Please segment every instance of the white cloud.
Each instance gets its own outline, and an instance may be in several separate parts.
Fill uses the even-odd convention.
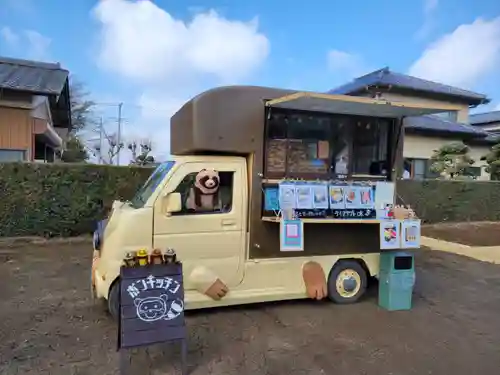
[[[500,111],[500,103],[498,103],[494,109],[496,111]]]
[[[270,51],[270,43],[267,37],[259,31],[257,17],[250,21],[232,20],[223,17],[213,10],[204,11],[200,13],[199,9],[190,9],[194,14],[189,21],[177,19],[151,1],[113,0],[105,0],[98,3],[93,10],[93,14],[99,25],[99,46],[97,61],[99,67],[131,82],[137,87],[137,103],[142,109],[138,117],[133,120],[135,130],[130,127],[127,131],[130,136],[154,137],[153,141],[159,152],[169,153],[169,117],[178,110],[186,100],[213,85],[236,83],[251,76],[265,61]]]
[[[463,87],[471,87],[480,79],[497,70],[500,62],[500,17],[488,21],[478,17],[473,23],[460,25],[451,33],[444,35],[426,48],[421,56],[409,69],[409,74],[421,78]]]
[[[51,44],[51,39],[33,30],[25,30],[17,31],[5,26],[0,30],[0,34],[2,38],[8,46],[8,50],[12,56],[28,59],[45,61],[50,60],[49,48]]]
[[[438,0],[423,0],[423,21],[421,27],[417,31],[415,35],[416,39],[422,39],[428,36],[434,26],[434,14],[438,6]]]
[[[12,29],[6,26],[0,30],[0,34],[5,42],[6,43],[10,46],[14,46],[18,44],[20,38],[19,37]]]
[[[342,75],[344,83],[345,82],[366,72],[367,70],[362,58],[356,54],[352,54],[348,52],[337,50],[330,50],[327,55],[327,60],[329,69],[334,72]]]
[[[38,60],[49,60],[49,48],[51,44],[51,39],[43,35],[36,31],[32,30],[25,30],[24,35],[28,43],[29,47],[29,53],[32,58]]]
[[[214,10],[196,14],[190,22],[177,19],[150,1],[106,0],[99,3],[94,9],[94,13],[101,26],[101,46],[99,58],[102,67],[131,78],[148,81],[161,79],[165,80],[192,74],[210,74],[224,80],[233,80],[243,78],[267,58],[269,51],[269,42],[265,35],[259,32],[257,19],[248,22],[229,20],[219,16]]]

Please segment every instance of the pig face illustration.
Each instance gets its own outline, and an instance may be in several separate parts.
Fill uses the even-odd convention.
[[[168,300],[166,295],[162,295],[158,297],[135,298],[134,303],[137,310],[137,316],[142,320],[148,322],[156,321],[164,318],[167,313],[167,300]]]

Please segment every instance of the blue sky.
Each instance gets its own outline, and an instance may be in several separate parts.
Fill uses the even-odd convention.
[[[0,55],[59,62],[86,85],[95,100],[102,103],[124,102],[125,130],[131,137],[156,135],[159,149],[165,149],[168,142],[168,117],[186,100],[200,91],[216,85],[238,83],[253,84],[309,90],[326,91],[362,74],[386,66],[398,72],[408,73],[484,93],[492,98],[492,104],[481,109],[486,110],[500,106],[500,2],[496,0],[407,0],[351,1],[323,0],[303,2],[253,0],[249,1],[144,1],[106,0],[101,2],[86,0],[0,0]],[[110,129],[114,126],[115,107],[102,105],[99,109]]]

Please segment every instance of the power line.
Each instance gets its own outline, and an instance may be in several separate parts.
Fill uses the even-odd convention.
[[[119,103],[118,110],[118,133],[117,137],[118,147],[117,157],[116,159],[117,163],[115,164],[119,165],[120,159],[121,143],[121,136],[122,116],[122,109],[123,103]]]
[[[112,106],[117,107],[121,105],[125,107],[132,107],[142,109],[146,109],[158,111],[163,111],[166,109],[162,108],[159,108],[150,106],[146,106],[138,104],[129,103],[125,102],[115,102],[117,103],[109,102],[94,102],[93,101],[94,105],[101,106]]]

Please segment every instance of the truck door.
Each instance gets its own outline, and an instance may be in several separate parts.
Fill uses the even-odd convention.
[[[247,200],[246,167],[245,160],[231,159],[234,161],[222,162],[189,162],[181,165],[168,182],[161,194],[162,195],[172,192],[179,192],[182,197],[183,206],[182,211],[168,215],[162,210],[161,197],[155,202],[153,224],[153,242],[154,248],[164,249],[170,247],[176,251],[179,259],[183,262],[185,279],[185,289],[194,289],[189,280],[189,276],[194,267],[203,266],[212,271],[230,288],[239,284],[243,278],[243,264],[245,259],[247,207]],[[188,211],[186,204],[196,176],[202,169],[215,170],[219,173],[220,178],[219,197],[222,207],[210,212],[196,212]]]

